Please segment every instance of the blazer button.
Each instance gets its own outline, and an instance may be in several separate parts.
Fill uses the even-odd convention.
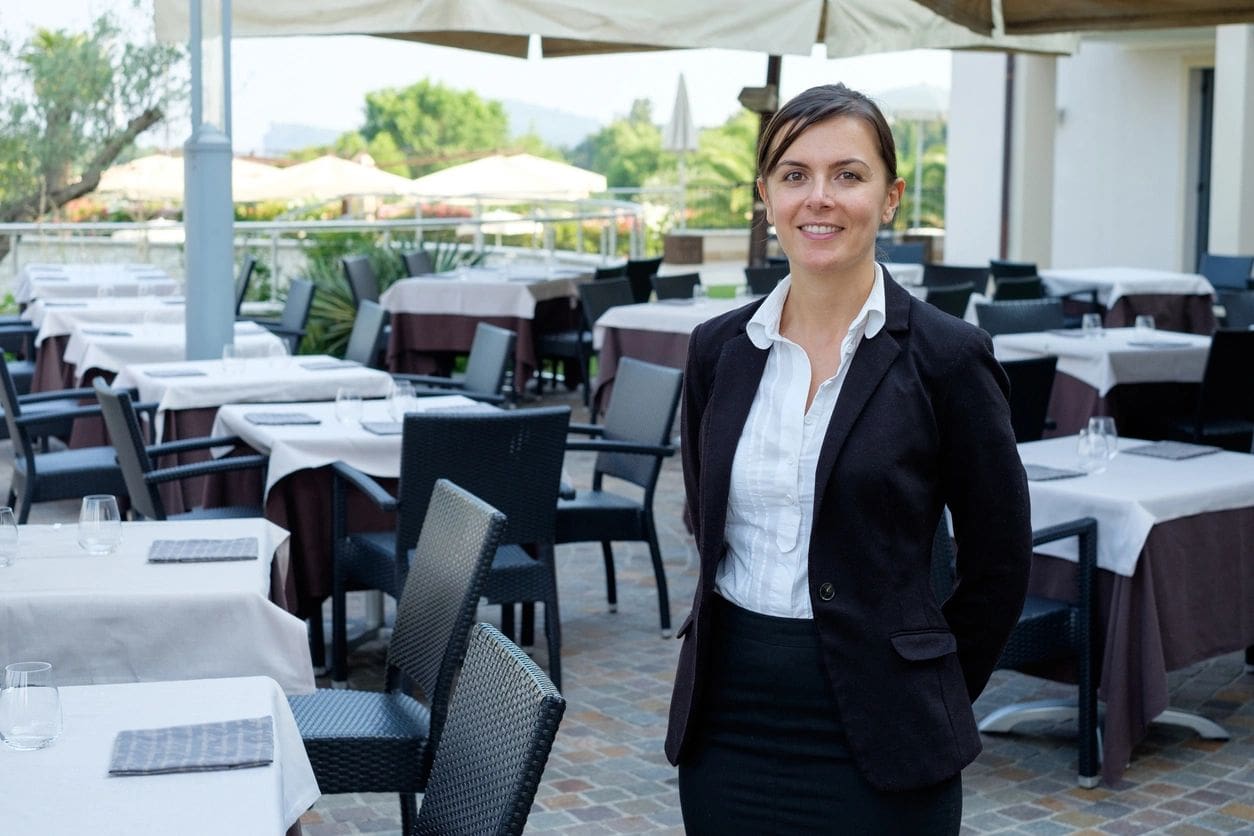
[[[833,585],[830,583],[823,583],[819,589],[819,596],[822,601],[829,601],[833,599],[835,595],[835,591]]]

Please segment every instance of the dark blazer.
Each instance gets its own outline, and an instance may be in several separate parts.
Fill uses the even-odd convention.
[[[911,297],[885,273],[886,322],[879,334],[857,347],[819,455],[808,567],[811,603],[835,699],[853,757],[866,778],[879,789],[901,790],[925,786],[955,775],[981,751],[971,705],[986,684],[1023,606],[1032,549],[1027,485],[1010,424],[1006,381],[986,333]],[[724,533],[732,460],[769,354],[751,343],[744,327],[761,302],[701,324],[691,335],[681,423],[684,475],[701,567],[692,610],[676,635],[683,640],[671,706],[665,753],[673,764],[681,761],[708,673],[712,610],[715,570],[724,553]],[[956,589],[942,607],[934,598],[930,569],[931,546],[943,505],[950,507],[958,549]]]

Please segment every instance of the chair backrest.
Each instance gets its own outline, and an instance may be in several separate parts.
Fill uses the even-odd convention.
[[[504,513],[508,521],[500,541],[504,544],[552,543],[570,408],[556,407],[505,411],[445,413],[412,413],[405,415],[402,443],[396,554],[403,557],[416,544],[421,525],[421,515],[428,504],[435,481],[445,477]]]
[[[157,485],[148,482],[144,476],[154,468],[145,448],[142,431],[128,392],[111,388],[99,377],[93,383],[111,443],[114,448],[133,511],[144,518],[161,521],[166,519],[165,509]]]
[[[746,267],[744,271],[747,284],[752,295],[768,295],[782,279],[789,274],[789,267],[785,265],[769,265],[762,267]]]
[[[587,328],[591,328],[604,313],[613,307],[635,303],[630,284],[627,279],[613,279],[598,282],[586,283],[577,286],[583,314]]]
[[[974,287],[970,282],[949,286],[932,286],[926,288],[926,301],[941,310],[960,319],[964,317],[970,296],[974,291]]]
[[[387,311],[375,302],[364,300],[359,303],[353,326],[347,342],[344,358],[368,366],[373,366],[378,357]]]
[[[280,320],[282,327],[291,330],[303,330],[307,324],[313,300],[315,289],[312,281],[305,279],[295,279],[289,285],[288,294]]]
[[[1251,287],[1251,274],[1254,269],[1254,256],[1231,256],[1206,253],[1200,257],[1198,272],[1207,278],[1215,288],[1245,290]]]
[[[499,395],[505,382],[515,352],[516,334],[512,331],[481,322],[476,325],[475,333],[468,356],[463,382],[465,389],[472,392]]]
[[[447,719],[412,833],[424,836],[511,836],[522,834],[565,708],[565,699],[530,658],[492,626],[481,622],[472,629],[463,666],[450,702]]]
[[[1043,435],[1056,371],[1057,359],[1056,355],[1018,360],[1003,361],[1002,365],[1010,381],[1010,398],[1011,422],[1017,443],[1040,440]]]
[[[989,271],[994,278],[1017,278],[1038,276],[1038,268],[1036,263],[998,260],[990,260]]]
[[[599,267],[594,268],[594,280],[600,280],[622,278],[626,278],[626,262],[615,266]]]
[[[506,522],[504,514],[448,480],[440,479],[434,484],[407,578],[397,607],[395,624],[387,655],[388,676],[394,680],[401,675],[428,699],[431,716],[427,753],[433,752],[437,747],[454,679],[465,655],[469,635],[475,619],[479,599]],[[427,773],[430,753],[421,771]],[[388,687],[396,687],[402,683],[391,681]]]
[[[652,280],[652,285],[658,299],[691,299],[693,295],[693,290],[700,282],[700,274],[690,273],[666,275],[653,275]]]
[[[1197,417],[1199,421],[1218,419],[1254,420],[1254,330],[1222,329],[1213,334],[1199,395]]]
[[[368,257],[363,255],[341,257],[343,272],[355,306],[359,305],[363,300],[375,302],[379,300],[380,291],[378,279]]]
[[[633,298],[636,303],[643,303],[648,301],[653,289],[651,279],[657,272],[664,257],[646,259],[629,259],[625,266],[626,276],[631,286]]]
[[[1219,293],[1219,301],[1225,309],[1225,327],[1233,329],[1249,329],[1254,326],[1254,290],[1249,291],[1228,291]]]
[[[983,292],[987,285],[990,271],[984,266],[962,266],[928,263],[924,264],[922,284],[927,287],[938,286],[949,286],[966,283],[972,284],[978,292]]]
[[[616,372],[612,397],[605,415],[603,437],[608,440],[630,441],[654,445],[668,443],[679,401],[682,385],[682,374],[680,370],[625,357],[620,359]],[[600,452],[597,457],[594,478],[598,488],[601,474],[623,479],[652,492],[661,469],[661,457],[649,455]]]
[[[401,254],[402,263],[406,276],[410,277],[430,274],[435,272],[434,264],[429,253],[424,248],[413,251],[405,252]]]
[[[882,261],[892,263],[907,263],[920,264],[924,262],[926,253],[926,245],[922,242],[902,242],[877,245],[877,251],[883,256]]]
[[[976,304],[977,319],[979,326],[992,336],[1000,334],[1042,331],[1062,328],[1064,324],[1062,302],[1058,299],[1040,299],[993,302]]]
[[[27,472],[33,474],[35,450],[31,443],[29,431],[17,423],[17,418],[22,414],[16,386],[8,367],[8,362],[0,352],[0,405],[3,409],[8,435],[13,443],[15,456],[21,456],[26,460]]]
[[[256,266],[257,260],[251,255],[245,255],[239,269],[235,285],[235,313],[239,313],[247,293],[251,278]]]
[[[1030,277],[994,278],[994,288],[993,300],[1000,301],[1039,299],[1044,298],[1044,291],[1041,279],[1035,275]]]
[[[767,256],[766,261],[767,266],[781,266],[786,268],[790,268],[790,263],[787,256]]]

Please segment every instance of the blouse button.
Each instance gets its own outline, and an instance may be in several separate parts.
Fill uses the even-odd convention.
[[[829,601],[833,599],[835,595],[834,586],[829,582],[824,582],[819,589],[819,596],[822,601]]]

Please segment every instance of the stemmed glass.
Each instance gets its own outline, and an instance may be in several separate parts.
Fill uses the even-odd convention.
[[[1084,428],[1079,431],[1077,438],[1077,456],[1080,469],[1087,473],[1100,473],[1105,471],[1109,461],[1107,439],[1099,433]]]
[[[17,559],[19,531],[12,508],[5,506],[0,508],[0,568],[12,565]]]
[[[1105,443],[1107,460],[1113,460],[1118,454],[1118,437],[1114,418],[1109,416],[1092,416],[1088,423],[1088,430],[1090,434],[1095,434],[1103,438]]]
[[[62,730],[62,717],[58,691],[52,681],[52,665],[47,662],[18,662],[6,665],[3,689],[0,693],[0,737],[8,747],[19,750],[34,750],[46,747],[58,737]]]
[[[393,382],[388,399],[388,411],[394,421],[399,422],[403,420],[406,412],[412,410],[415,390],[411,382],[398,380]]]
[[[88,495],[82,499],[78,528],[78,544],[90,554],[97,555],[109,554],[116,550],[121,542],[122,534],[121,520],[116,499],[113,495]]]

